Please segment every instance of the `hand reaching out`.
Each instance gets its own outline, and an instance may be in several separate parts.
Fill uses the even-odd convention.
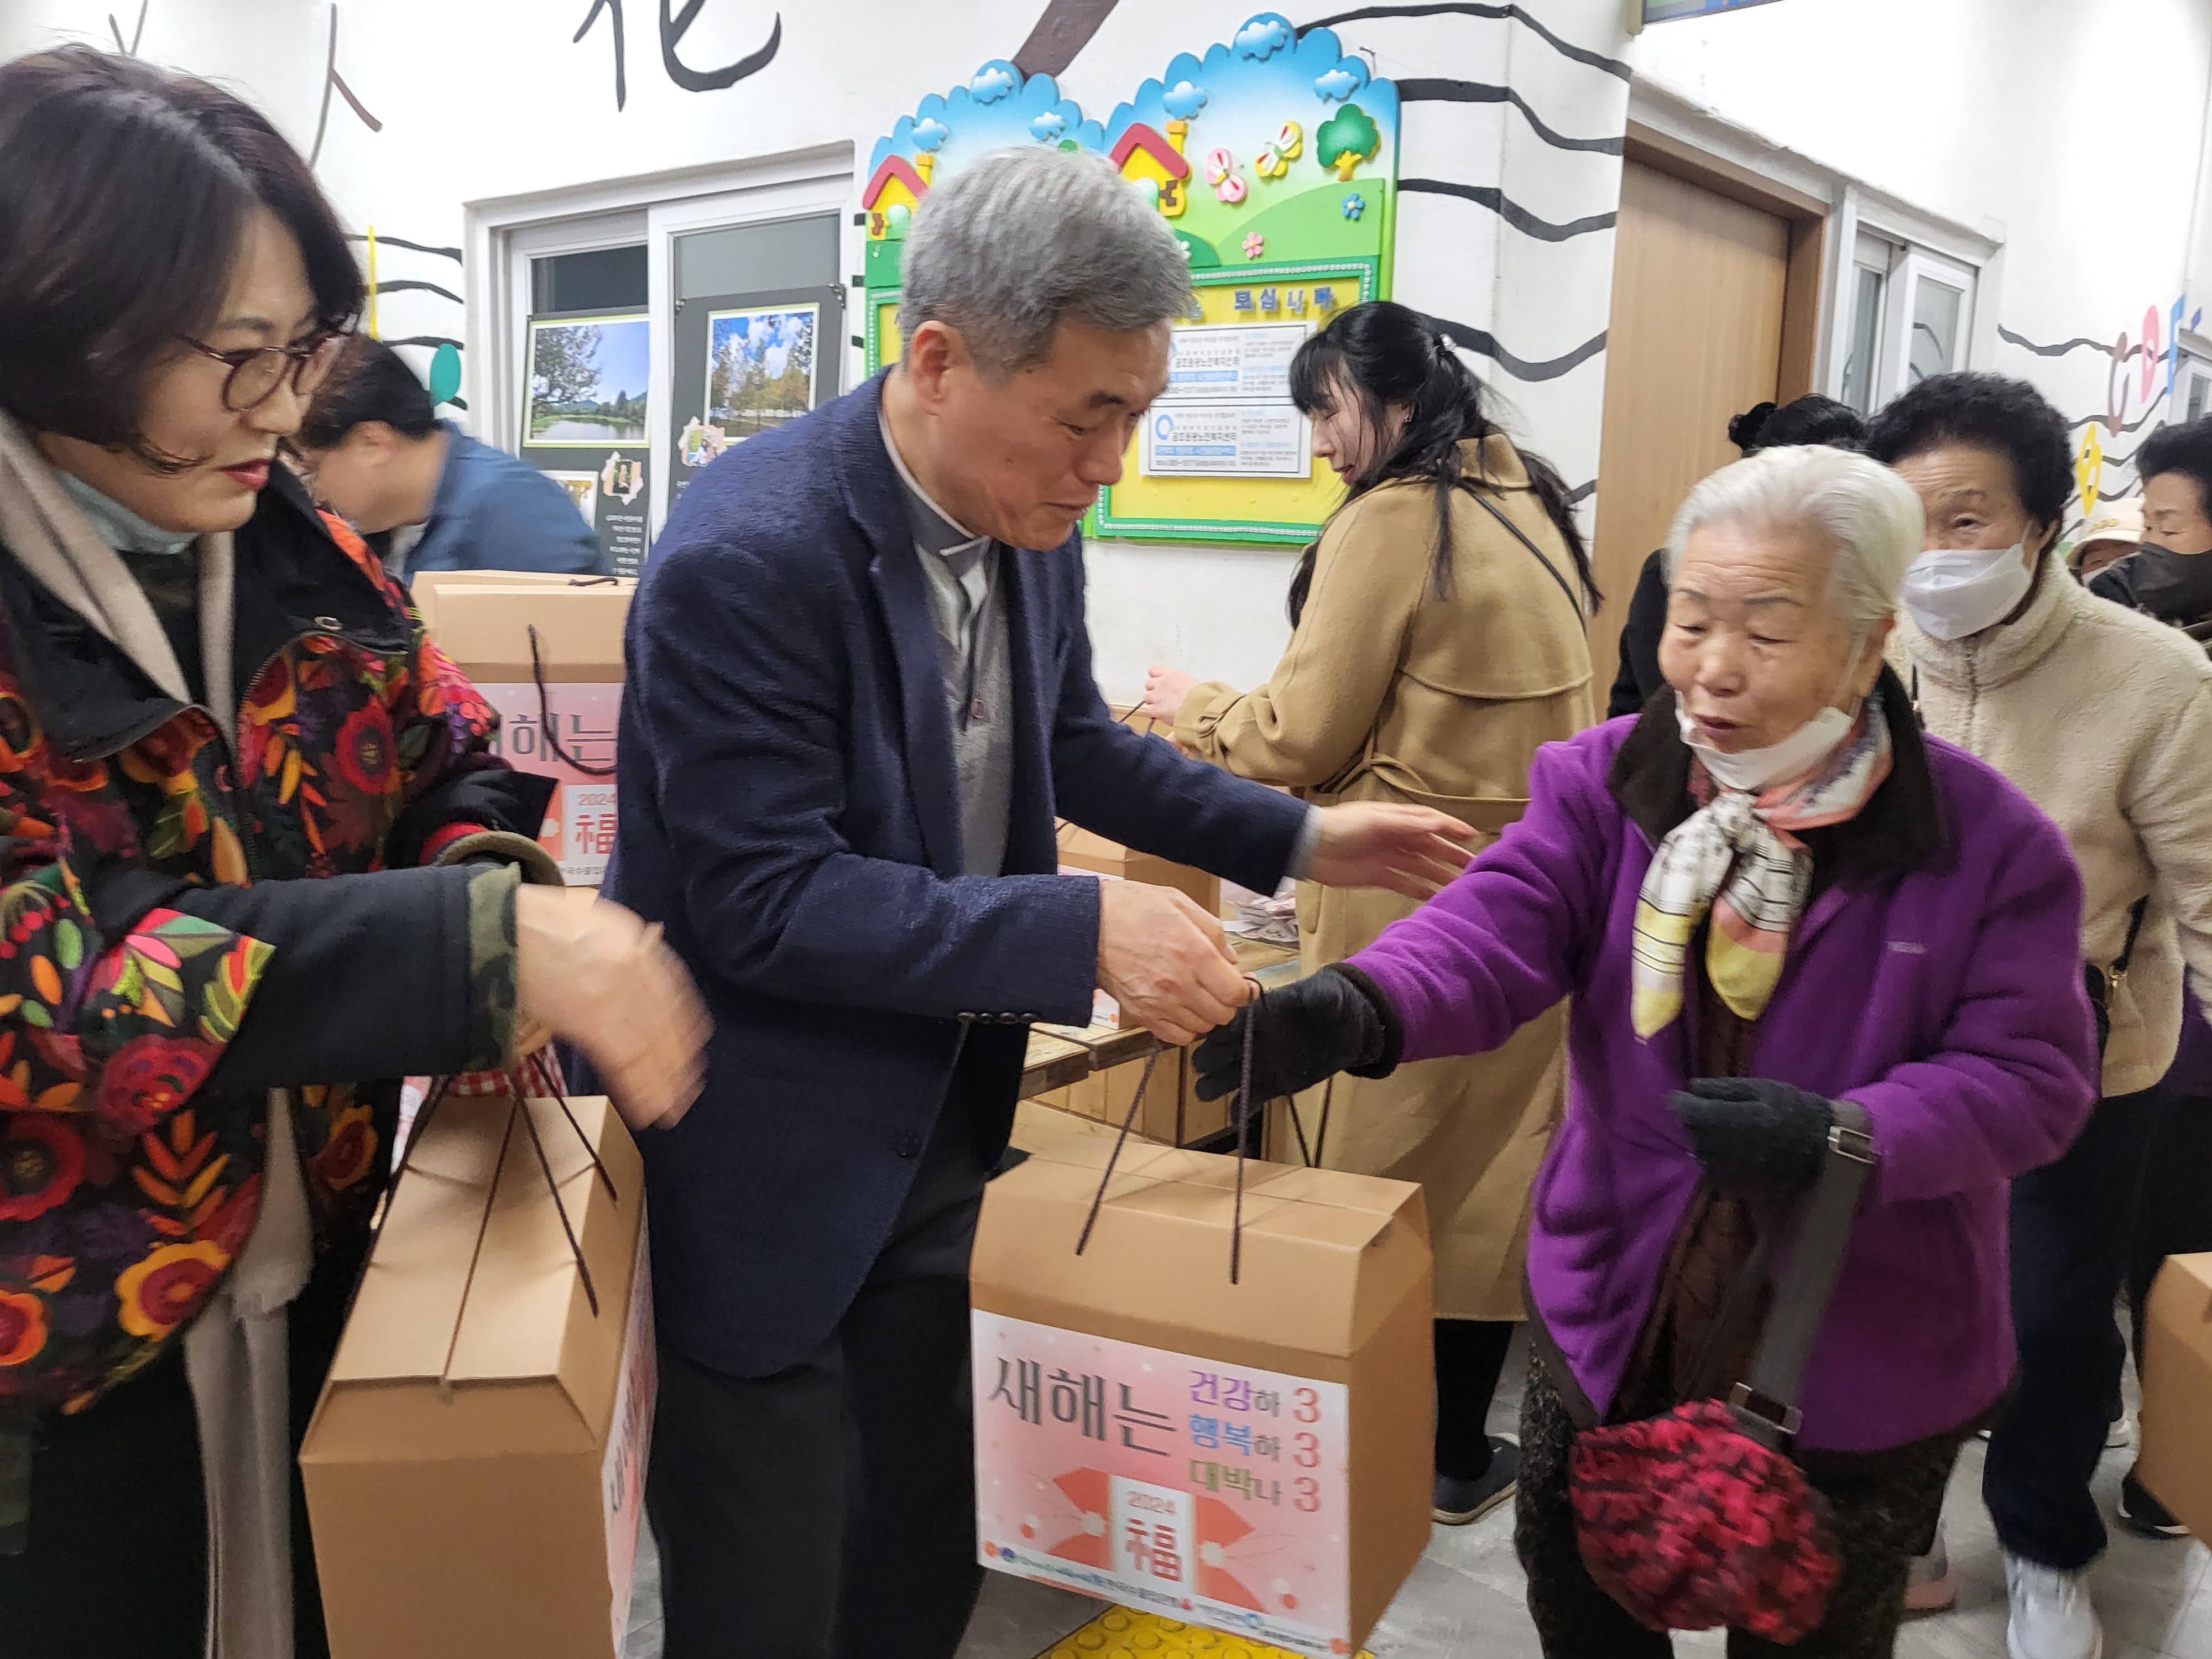
[[[573,1042],[589,1058],[629,1127],[672,1127],[696,1099],[703,1079],[704,1049],[712,1026],[684,964],[662,941],[659,927],[647,927],[631,912],[585,890],[523,886],[515,896],[518,1048],[535,1028]]]
[[[1097,983],[1119,1002],[1125,1022],[1143,1027],[1170,1045],[1182,1046],[1230,1019],[1249,994],[1219,922],[1180,890],[1141,883],[1102,879]]]
[[[1474,830],[1465,823],[1431,809],[1395,803],[1352,803],[1326,809],[1307,877],[1322,886],[1339,888],[1381,888],[1419,901],[1431,896],[1460,873],[1470,861]]]
[[[1139,710],[1170,730],[1174,726],[1182,705],[1189,692],[1200,683],[1194,675],[1156,665],[1148,669],[1144,699]]]

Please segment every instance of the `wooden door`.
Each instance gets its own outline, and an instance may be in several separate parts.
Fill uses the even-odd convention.
[[[1643,560],[1661,544],[1685,495],[1699,479],[1741,454],[1726,435],[1732,416],[1778,395],[1791,238],[1785,219],[1632,161],[1625,167],[1609,328],[1594,558],[1606,603],[1592,623],[1590,644],[1600,704],[1616,670],[1619,632]]]

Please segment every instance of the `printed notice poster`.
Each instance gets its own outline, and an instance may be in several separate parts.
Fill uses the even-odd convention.
[[[1260,401],[1290,406],[1289,364],[1312,329],[1303,321],[1262,324],[1185,326],[1172,330],[1169,384],[1159,402]]]
[[[1347,1398],[1345,1385],[1237,1366],[975,1310],[972,1314],[980,1559],[986,1567],[1225,1631],[1318,1659],[1349,1650],[1350,1587]]]
[[[1311,329],[1304,321],[1182,326],[1172,331],[1169,386],[1143,426],[1139,453],[1139,475],[1152,477],[1216,477],[1301,479],[1311,477],[1309,422],[1291,401],[1288,368]]]
[[[622,685],[618,681],[549,684],[542,702],[550,713],[565,760],[545,738],[539,689],[534,683],[477,684],[477,689],[500,714],[501,724],[493,748],[518,769],[557,780],[538,841],[560,865],[568,884],[596,887],[601,884],[614,842],[617,817],[616,779],[580,769],[570,759],[589,768],[611,767],[615,762]]]
[[[1157,404],[1144,423],[1139,464],[1141,475],[1148,477],[1218,476],[1304,478],[1310,477],[1312,464],[1307,420],[1293,405],[1284,404]]]

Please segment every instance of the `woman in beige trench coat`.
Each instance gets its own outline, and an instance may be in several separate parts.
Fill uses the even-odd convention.
[[[1593,721],[1584,607],[1594,599],[1587,556],[1559,478],[1541,459],[1522,453],[1485,416],[1480,386],[1443,337],[1411,309],[1382,301],[1349,309],[1303,346],[1291,369],[1294,398],[1314,422],[1314,451],[1345,477],[1352,492],[1299,566],[1290,593],[1293,635],[1269,683],[1249,693],[1155,667],[1145,705],[1188,753],[1323,805],[1346,800],[1405,801],[1438,808],[1476,828],[1485,846],[1522,810],[1533,753]],[[1565,1101],[1564,1014],[1558,1009],[1490,1054],[1402,1066],[1387,1080],[1340,1078],[1294,1103],[1304,1146],[1325,1167],[1422,1182],[1436,1250],[1437,1401],[1436,1516],[1445,1522],[1471,1522],[1512,1494],[1518,1448],[1486,1434],[1484,1422],[1522,1304],[1522,1275],[1529,1189]],[[1327,891],[1301,883],[1297,903],[1301,952],[1308,972],[1350,956],[1415,905],[1387,891]]]

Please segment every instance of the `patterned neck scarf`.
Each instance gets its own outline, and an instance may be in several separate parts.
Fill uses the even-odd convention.
[[[1892,743],[1878,689],[1866,701],[1850,733],[1814,770],[1753,794],[1718,788],[1701,765],[1692,762],[1690,787],[1699,809],[1661,841],[1643,882],[1634,921],[1632,1022],[1639,1038],[1649,1039],[1676,1019],[1683,1003],[1690,943],[1711,911],[1705,971],[1725,1005],[1741,1018],[1754,1021],[1763,1011],[1779,978],[1792,931],[1803,909],[1812,875],[1812,857],[1796,833],[1854,818],[1892,769]]]

